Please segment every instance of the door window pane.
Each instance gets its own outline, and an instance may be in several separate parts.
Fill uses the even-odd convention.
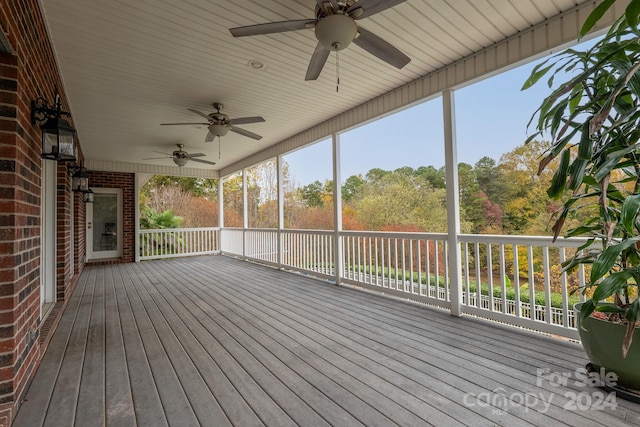
[[[118,249],[118,235],[117,231],[118,211],[117,194],[105,194],[98,193],[94,194],[93,214],[94,225],[93,230],[93,252],[106,251],[112,251]]]

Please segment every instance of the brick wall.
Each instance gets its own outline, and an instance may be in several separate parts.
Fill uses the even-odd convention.
[[[103,172],[101,171],[89,171],[89,185],[93,188],[117,188],[122,189],[123,203],[123,252],[122,257],[118,262],[135,262],[135,212],[136,208],[135,203],[135,174],[131,173]],[[114,263],[112,259],[109,263]]]
[[[40,313],[40,237],[41,169],[39,128],[30,123],[30,101],[42,96],[52,102],[57,88],[60,94],[64,110],[68,106],[54,56],[44,23],[38,0],[2,0],[0,4],[0,27],[12,48],[12,53],[0,53],[0,427],[9,425],[18,407],[20,400],[40,361],[41,350],[38,338],[41,324]],[[69,250],[73,236],[71,226],[71,197],[76,197],[70,192],[69,179],[65,165],[60,163],[58,167],[56,275],[58,297],[64,299],[71,291],[73,274]],[[79,206],[76,221],[81,217],[83,208]],[[77,272],[82,270],[82,262],[76,262]],[[80,240],[76,247],[83,246]]]

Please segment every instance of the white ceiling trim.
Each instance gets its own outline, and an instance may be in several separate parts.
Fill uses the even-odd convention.
[[[88,170],[95,171],[101,171],[127,173],[143,173],[157,175],[209,178],[219,178],[218,171],[192,168],[186,167],[166,166],[147,164],[120,162],[89,160],[84,161],[84,165]]]
[[[391,113],[397,110],[439,95],[443,90],[459,88],[469,83],[498,73],[522,63],[554,52],[566,47],[576,41],[583,22],[599,3],[595,1],[579,5],[502,41],[380,96],[256,153],[220,170],[219,176],[226,177],[243,169],[265,161],[328,137],[333,133],[346,130]],[[621,15],[630,0],[617,1],[593,30],[591,34],[596,34],[609,27],[614,21],[616,17]]]

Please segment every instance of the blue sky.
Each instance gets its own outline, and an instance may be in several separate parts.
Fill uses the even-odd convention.
[[[457,147],[458,161],[473,165],[485,155],[499,162],[501,155],[524,143],[533,129],[527,130],[527,123],[541,102],[551,92],[544,81],[524,91],[520,90],[534,67],[544,59],[540,59],[478,82],[455,91]],[[341,134],[341,176],[343,181],[351,175],[364,174],[372,168],[391,170],[404,166],[432,166],[439,168],[444,165],[444,142],[441,98],[436,98]],[[316,180],[323,182],[331,178],[331,141],[327,140],[285,156],[295,183],[304,186]]]

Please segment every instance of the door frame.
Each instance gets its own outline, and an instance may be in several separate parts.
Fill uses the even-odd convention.
[[[47,312],[53,305],[56,301],[56,285],[57,223],[57,162],[42,159],[41,164],[41,201],[40,212],[41,216],[40,239],[41,243],[40,250],[40,318],[42,319]]]
[[[86,257],[88,261],[104,259],[121,258],[123,251],[123,198],[122,189],[118,188],[92,188],[90,189],[95,193],[93,198],[97,198],[101,194],[115,194],[117,197],[117,218],[116,235],[117,249],[109,251],[94,251],[94,244],[93,223],[94,225],[93,213],[94,203],[87,203],[86,208],[86,222],[85,226],[86,234]]]

